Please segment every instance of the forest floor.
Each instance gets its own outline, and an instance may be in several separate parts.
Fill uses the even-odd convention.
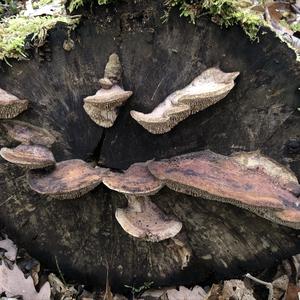
[[[85,286],[79,283],[67,283],[61,270],[57,262],[54,273],[49,270],[40,264],[39,261],[29,255],[25,249],[19,248],[3,233],[0,240],[0,300],[111,300],[256,300],[254,299],[262,300],[266,299],[271,300],[300,300],[300,255],[297,255],[283,261],[276,266],[272,268],[267,269],[255,277],[249,274],[245,274],[244,278],[236,278],[201,287],[197,285],[193,287],[186,287],[182,286],[172,287],[164,287],[155,289],[151,288],[154,282],[146,282],[143,286],[137,287],[124,285],[128,290],[127,295],[114,294],[110,287],[109,280],[109,271],[106,282],[99,283],[99,288],[95,287],[93,291],[88,291]],[[269,281],[264,281],[265,278],[273,278]]]

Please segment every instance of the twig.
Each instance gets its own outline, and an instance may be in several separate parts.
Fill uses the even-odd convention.
[[[272,283],[263,281],[255,277],[248,273],[244,276],[260,284],[264,285],[268,288],[269,292],[268,300],[272,300],[273,298],[273,287]]]
[[[67,284],[65,280],[61,270],[59,266],[58,261],[56,256],[54,256],[57,269],[59,273],[59,275],[64,285],[67,286]]]
[[[8,202],[9,200],[13,198],[13,196],[8,197],[5,201],[4,200],[1,204],[0,202],[0,206],[1,206]]]
[[[113,298],[113,294],[112,294],[109,282],[109,265],[106,259],[106,288],[105,293],[103,299],[106,300],[112,300]]]
[[[159,83],[158,84],[150,100],[151,101],[152,101],[154,97],[155,97],[157,93],[159,88],[163,81],[166,76],[167,75],[163,76]]]

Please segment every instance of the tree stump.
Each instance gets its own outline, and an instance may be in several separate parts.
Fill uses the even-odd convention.
[[[240,28],[222,29],[203,16],[193,25],[173,11],[167,23],[162,24],[163,7],[159,1],[138,1],[133,5],[128,2],[104,9],[98,6],[92,13],[83,12],[82,22],[72,35],[76,47],[70,52],[64,51],[62,45],[67,36],[66,30],[60,25],[49,35],[49,44],[52,50],[52,61],[40,63],[36,52],[30,61],[12,61],[12,68],[2,62],[1,68],[0,87],[21,98],[30,100],[29,109],[17,118],[50,131],[58,138],[52,150],[57,161],[75,158],[98,162],[102,166],[117,169],[125,169],[134,163],[156,158],[160,159],[204,149],[227,155],[239,150],[248,151],[259,149],[265,154],[290,167],[300,178],[300,150],[293,146],[300,138],[299,92],[300,66],[296,63],[294,53],[270,32],[260,35],[260,43],[251,43]],[[126,207],[126,197],[101,186],[77,200],[56,200],[38,195],[28,188],[25,171],[1,159],[0,164],[0,221],[6,232],[47,267],[54,268],[56,259],[66,278],[97,285],[104,284],[107,264],[113,289],[123,288],[124,284],[139,285],[146,281],[154,281],[154,285],[179,284],[191,284],[258,271],[300,251],[298,231],[275,224],[234,206],[180,194],[165,188],[151,198],[163,211],[177,217],[181,222],[192,253],[191,262],[182,270],[183,251],[179,246],[168,240],[157,243],[141,241],[124,232],[113,216],[117,207]],[[130,117],[130,110],[149,112],[174,90],[182,88],[205,69],[216,65],[226,72],[237,71],[241,73],[234,88],[226,98],[215,105],[186,119],[167,134],[153,136]],[[93,123],[83,109],[83,98],[94,93],[99,88],[98,81],[102,76],[108,56],[114,52],[119,54],[123,68],[124,89],[134,91],[133,95],[122,108],[113,127],[105,130]],[[1,147],[11,145],[3,133],[0,134]]]

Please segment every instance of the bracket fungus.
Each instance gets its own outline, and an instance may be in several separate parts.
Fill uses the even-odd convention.
[[[247,168],[243,165],[237,162],[234,158],[225,156],[208,151],[203,151],[175,157],[160,161],[149,162],[148,167],[151,173],[173,190],[198,197],[225,202],[247,209],[267,219],[292,228],[300,229],[300,199],[287,188],[282,185],[266,172],[262,172],[256,169]]]
[[[87,163],[78,159],[73,159],[57,163],[55,169],[50,171],[44,170],[33,170],[28,173],[28,182],[32,190],[36,191],[37,193],[50,196],[59,199],[72,199],[77,198],[89,192],[101,183],[103,176],[106,171],[106,169],[92,167]]]
[[[293,192],[293,187],[299,186],[298,180],[294,173],[286,167],[282,165],[268,157],[260,153],[260,151],[253,151],[249,152],[237,152],[232,154],[231,157],[240,164],[245,166],[248,169],[259,171],[265,173],[271,177],[281,185],[285,188],[291,188],[291,192]]]
[[[84,104],[83,106],[86,112],[93,121],[98,125],[106,128],[111,127],[114,123],[117,117],[118,113],[118,108],[132,95],[132,91],[125,91],[119,84],[121,80],[122,68],[117,54],[112,54],[109,58],[109,60],[106,66],[105,71],[104,78],[100,79],[99,84],[100,82],[101,89],[97,91],[95,95],[84,98]]]
[[[15,148],[7,148],[5,147],[0,150],[0,155],[6,160],[21,167],[25,167],[29,169],[37,169],[44,168],[55,165],[55,159],[51,151],[47,148],[43,146],[35,145],[20,145]]]
[[[121,226],[126,232],[135,237],[154,242],[159,241],[173,237],[180,231],[182,226],[181,222],[166,216],[150,199],[147,195],[151,195],[156,193],[163,187],[159,180],[152,176],[147,167],[147,163],[135,163],[127,169],[124,173],[110,172],[105,175],[103,179],[103,184],[115,191],[125,194],[128,200],[128,207],[124,209],[117,209],[115,215],[117,220]]]
[[[0,119],[10,119],[15,117],[21,113],[28,108],[28,100],[21,100],[17,97],[9,93],[2,89],[0,89]]]
[[[150,173],[147,167],[146,163],[135,163],[128,168],[124,173],[108,172],[103,179],[103,184],[109,188],[118,192],[125,194],[130,194],[146,196],[147,195],[152,195],[158,192],[162,188],[162,184]]]
[[[124,209],[117,208],[115,215],[118,222],[125,231],[131,235],[135,237],[140,238],[147,241],[156,242],[171,238],[177,235],[180,231],[182,227],[182,223],[174,219],[167,216],[146,196],[126,195],[128,202],[128,207]]]
[[[8,136],[14,140],[22,143],[23,144],[30,144],[43,145],[49,147],[54,143],[56,139],[51,133],[44,129],[30,124],[28,123],[16,120],[8,120],[1,123],[5,130]]]
[[[176,91],[171,94],[150,113],[146,114],[132,110],[130,113],[133,118],[149,132],[155,134],[162,134],[168,132],[180,122],[189,116],[207,108],[227,96],[227,95],[235,85],[234,80],[239,74],[239,72],[226,73],[216,68],[209,68],[198,76],[188,85],[184,88]]]

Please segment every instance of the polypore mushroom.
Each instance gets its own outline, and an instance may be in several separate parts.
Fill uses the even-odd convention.
[[[148,131],[154,134],[161,134],[169,131],[181,121],[187,118],[189,115],[194,114],[216,103],[225,97],[235,85],[234,80],[239,74],[239,72],[225,73],[216,68],[209,68],[198,76],[186,87],[171,94],[150,113],[146,114],[135,111],[130,112],[133,118]]]
[[[126,232],[135,237],[140,238],[147,241],[156,242],[171,238],[178,234],[182,227],[182,223],[166,216],[148,197],[144,196],[126,195],[128,202],[128,207],[124,209],[117,209],[115,215],[117,220],[121,226]]]
[[[30,144],[43,145],[49,147],[54,143],[56,139],[51,133],[44,129],[30,124],[25,122],[14,120],[8,120],[1,123],[2,127],[3,126],[7,133],[9,137],[15,140],[24,144]]]
[[[0,150],[0,155],[6,160],[21,167],[25,167],[29,169],[35,169],[44,168],[55,165],[55,159],[51,151],[47,148],[43,146],[35,145],[20,145],[15,148],[5,148],[5,147]]]
[[[125,194],[144,195],[151,195],[156,193],[162,188],[162,184],[150,173],[145,163],[135,163],[128,168],[124,173],[114,172],[110,172],[105,175],[103,179],[103,183],[109,188],[116,191]]]
[[[127,169],[124,173],[114,172],[108,172],[103,179],[103,183],[109,188],[118,192],[125,194],[128,200],[128,207],[124,209],[117,209],[115,215],[117,220],[121,226],[126,232],[135,237],[154,242],[159,241],[173,237],[181,230],[182,223],[165,215],[146,195],[151,195],[156,193],[161,189],[162,185],[149,171],[147,167],[147,163],[135,163]]]
[[[87,113],[94,122],[98,125],[107,128],[112,126],[117,116],[117,108],[123,104],[133,93],[130,91],[124,91],[119,85],[115,85],[109,89],[103,89],[103,88],[96,92],[95,96],[89,96],[84,99],[84,108]]]
[[[0,119],[10,119],[15,117],[21,113],[28,108],[28,100],[21,100],[17,97],[9,93],[2,89],[0,89]]]
[[[104,174],[107,170],[100,168],[93,168],[87,163],[78,159],[74,159],[61,162],[56,165],[55,169],[50,171],[44,170],[33,170],[28,173],[28,181],[31,188],[39,194],[48,195],[54,198],[61,199],[72,199],[77,198],[89,192],[101,183]]]
[[[153,175],[163,182],[170,188],[176,191],[207,199],[230,203],[249,210],[265,218],[284,225],[295,228],[300,228],[300,217],[299,208],[300,200],[292,193],[276,182],[273,177],[264,172],[256,169],[249,169],[239,163],[233,158],[214,153],[210,151],[203,151],[175,157],[167,160],[149,162],[148,167]],[[291,217],[287,220],[285,216],[288,212]]]
[[[107,128],[112,126],[118,114],[117,109],[132,95],[132,91],[126,91],[119,85],[121,81],[122,68],[119,59],[118,55],[114,53],[115,54],[110,55],[108,62],[105,67],[104,78],[100,79],[99,81],[101,89],[97,91],[95,95],[86,97],[84,100],[84,108],[86,112],[95,123],[100,126]]]

